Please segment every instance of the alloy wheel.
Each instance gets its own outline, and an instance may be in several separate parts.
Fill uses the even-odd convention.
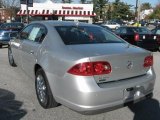
[[[45,104],[47,100],[46,96],[47,97],[46,91],[47,89],[44,78],[43,76],[39,74],[38,76],[37,74],[36,81],[37,81],[36,84],[37,94],[40,101],[40,102],[44,104],[44,102]]]

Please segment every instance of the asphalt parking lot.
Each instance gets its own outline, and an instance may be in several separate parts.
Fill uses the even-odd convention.
[[[154,54],[154,66],[157,77],[155,86],[153,99],[143,101],[143,102],[138,103],[133,107],[125,107],[117,109],[113,111],[100,113],[101,114],[87,115],[83,115],[72,110],[62,105],[56,108],[48,109],[42,109],[37,100],[35,91],[34,86],[34,81],[29,78],[22,70],[16,67],[14,68],[9,66],[7,55],[7,48],[3,48],[1,49],[0,50],[0,120],[160,120],[160,103],[159,105],[160,99],[160,52],[156,52],[152,54]]]

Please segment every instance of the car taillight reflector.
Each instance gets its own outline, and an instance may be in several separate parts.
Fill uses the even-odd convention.
[[[145,57],[144,61],[144,65],[142,66],[147,67],[153,66],[153,56],[148,56],[146,57]]]
[[[91,76],[96,75],[109,74],[111,71],[111,67],[109,63],[108,62],[98,61],[96,62],[87,62],[81,63],[74,65],[70,70],[69,68],[68,73],[81,76]]]
[[[135,41],[139,41],[139,34],[137,33],[135,33],[134,38]]]

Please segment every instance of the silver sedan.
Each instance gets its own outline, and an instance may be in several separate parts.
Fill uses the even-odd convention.
[[[126,104],[124,103],[136,102],[146,98],[152,97],[155,80],[155,75],[153,67],[153,58],[152,53],[141,48],[131,45],[109,31],[101,27],[85,23],[57,21],[41,21],[32,23],[27,26],[10,41],[8,51],[9,62],[11,66],[17,66],[23,69],[27,75],[35,81],[35,88],[40,105],[45,108],[57,107],[60,103],[74,110],[84,112],[117,107]]]

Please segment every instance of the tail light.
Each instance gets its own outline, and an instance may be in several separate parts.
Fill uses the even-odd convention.
[[[139,41],[139,34],[137,33],[135,33],[134,38],[135,41]]]
[[[157,35],[157,41],[159,45],[160,43],[160,35]]]
[[[148,56],[146,57],[145,57],[144,61],[144,65],[142,66],[147,67],[153,66],[153,56]]]
[[[68,73],[81,76],[91,76],[96,75],[109,74],[111,71],[111,66],[108,62],[98,61],[96,62],[87,62],[81,63],[74,65],[70,70],[69,68]]]

